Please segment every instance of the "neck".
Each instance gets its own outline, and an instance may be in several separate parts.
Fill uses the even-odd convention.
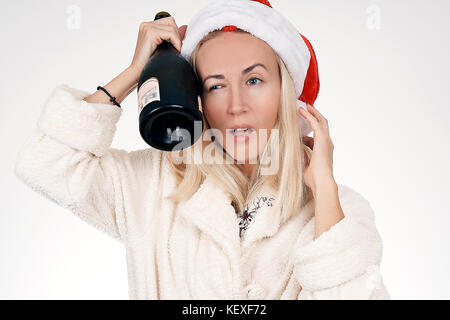
[[[254,178],[256,173],[256,169],[257,165],[255,164],[249,164],[245,163],[240,165],[241,170],[249,179],[251,182]]]

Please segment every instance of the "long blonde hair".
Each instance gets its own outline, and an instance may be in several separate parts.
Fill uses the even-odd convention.
[[[266,145],[257,162],[257,171],[255,177],[251,180],[245,175],[234,161],[230,163],[210,164],[204,162],[194,163],[194,158],[199,149],[203,150],[207,147],[220,148],[215,145],[214,141],[207,141],[203,139],[206,130],[211,129],[203,111],[202,116],[204,125],[202,135],[192,146],[181,151],[169,152],[164,153],[177,182],[177,188],[167,198],[177,202],[189,199],[199,188],[207,175],[213,178],[223,189],[229,195],[234,207],[241,213],[248,199],[252,199],[266,183],[278,191],[278,202],[281,206],[281,222],[285,222],[302,208],[311,198],[310,190],[303,182],[303,173],[305,166],[305,153],[309,159],[312,151],[303,143],[298,124],[296,103],[297,99],[292,79],[282,59],[274,52],[278,63],[281,82],[280,104],[277,121],[274,127],[280,131],[277,139],[271,134]],[[279,160],[279,167],[275,175],[261,175],[261,165],[274,156],[284,155]],[[197,76],[196,57],[201,46],[207,41],[224,31],[216,30],[205,36],[197,45],[191,57],[191,63]],[[184,159],[180,164],[171,157],[176,153],[178,157]],[[278,152],[274,153],[275,145],[279,141]],[[239,29],[235,32],[247,32]]]

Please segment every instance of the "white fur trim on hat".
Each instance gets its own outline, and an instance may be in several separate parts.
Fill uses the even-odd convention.
[[[182,45],[181,54],[189,61],[194,49],[201,39],[209,33],[215,30],[219,30],[223,27],[229,25],[233,25],[248,32],[266,42],[281,58],[285,64],[293,80],[297,98],[299,98],[302,92],[311,57],[308,47],[300,35],[295,26],[291,23],[275,9],[256,1],[244,0],[215,0],[208,4],[195,15],[191,20],[187,28],[184,40]]]

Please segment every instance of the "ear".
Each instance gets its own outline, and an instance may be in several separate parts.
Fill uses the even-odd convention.
[[[178,29],[179,31],[180,37],[183,42],[185,35],[187,27],[187,25],[183,25]]]

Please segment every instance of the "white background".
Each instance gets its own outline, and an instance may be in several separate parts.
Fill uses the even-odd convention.
[[[359,0],[337,1],[330,0],[310,1],[272,0],[272,5],[291,21],[312,43],[318,60],[321,89],[315,105],[329,121],[331,136],[334,143],[334,173],[337,182],[352,187],[370,201],[376,216],[376,223],[383,240],[383,256],[381,271],[385,284],[393,299],[450,299],[450,244],[449,145],[450,129],[449,58],[450,2],[442,0],[426,1],[367,1]],[[0,132],[3,152],[0,158],[0,192],[2,203],[0,219],[0,299],[128,299],[127,275],[124,246],[100,232],[19,181],[13,173],[17,152],[36,125],[44,102],[56,85],[64,83],[76,88],[94,92],[97,85],[104,85],[126,68],[132,60],[140,22],[153,20],[155,13],[161,10],[170,11],[179,26],[189,23],[190,18],[209,1],[63,1],[1,1],[0,35],[2,56],[0,60],[1,84]],[[121,104],[124,110],[111,147],[132,150],[148,147],[139,135],[136,91]],[[73,28],[77,13],[70,9],[73,4],[79,11],[79,28]]]

